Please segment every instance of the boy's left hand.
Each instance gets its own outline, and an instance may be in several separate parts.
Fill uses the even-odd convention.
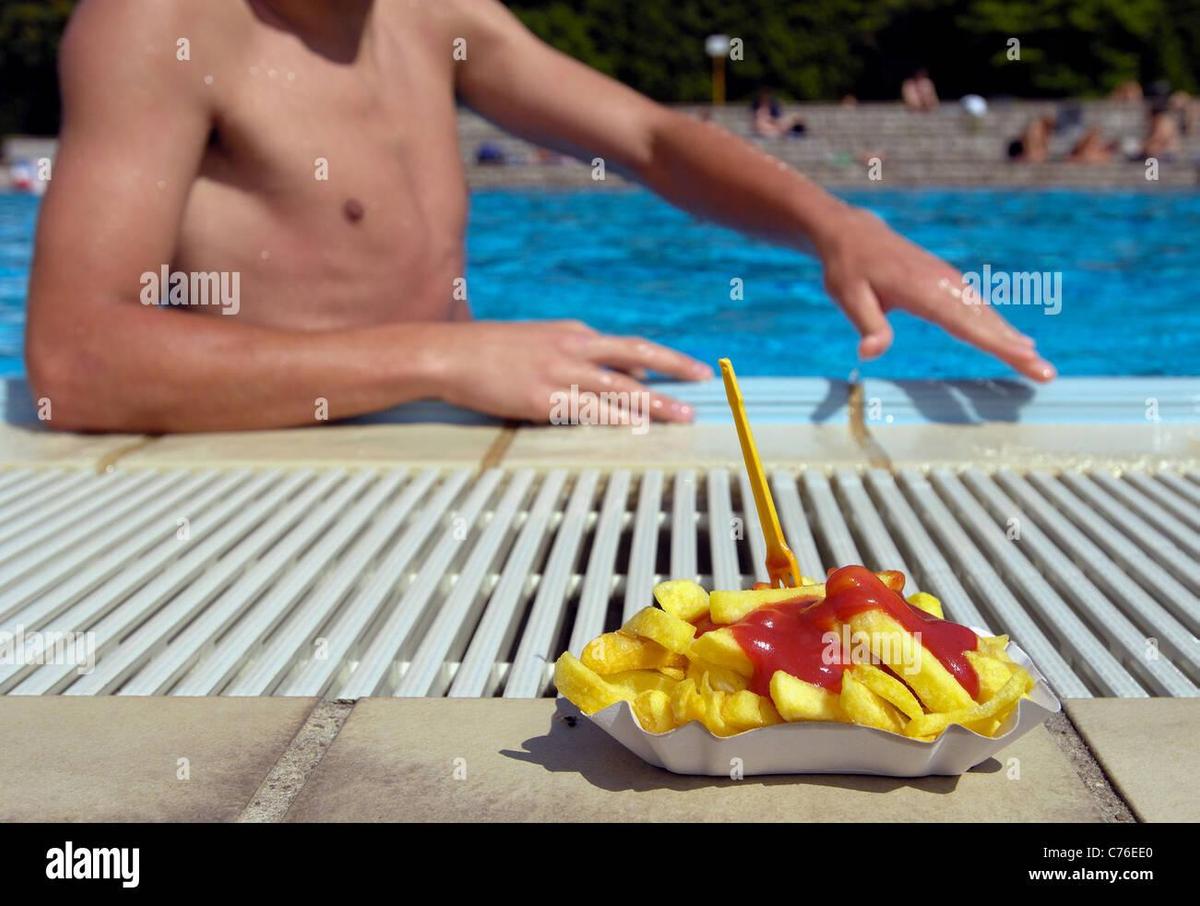
[[[992,306],[964,301],[962,275],[950,265],[891,230],[880,218],[868,211],[848,206],[837,216],[827,221],[812,242],[824,265],[826,289],[861,333],[859,352],[861,359],[875,359],[890,347],[893,335],[884,313],[897,308],[938,325],[955,336],[1000,359],[1028,377],[1045,383],[1057,375],[1052,365],[1040,357],[1031,338],[1015,330]]]

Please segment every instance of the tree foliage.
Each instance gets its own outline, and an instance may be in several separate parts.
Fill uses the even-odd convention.
[[[901,80],[917,67],[927,67],[946,97],[972,93],[1034,97],[1102,95],[1124,80],[1161,81],[1195,93],[1200,87],[1200,0],[749,0],[509,0],[508,5],[533,31],[560,48],[662,101],[702,101],[710,97],[709,64],[702,47],[705,36],[719,31],[743,39],[746,59],[729,65],[729,96],[745,97],[764,84],[797,99],[835,99],[849,92],[865,99],[895,99]],[[1020,59],[1009,59],[1010,38],[1019,41]]]
[[[743,39],[744,59],[727,65],[729,97],[745,98],[762,84],[796,99],[836,99],[849,92],[865,99],[896,97],[900,81],[918,65],[928,68],[945,97],[970,93],[1035,97],[1100,95],[1124,80],[1161,81],[1192,92],[1200,92],[1200,0],[784,0],[505,0],[534,32],[569,54],[664,102],[705,101],[710,93],[710,62],[702,50],[705,36],[719,31]],[[76,0],[0,0],[0,132],[54,133],[59,116],[55,62],[60,36]],[[1005,53],[1011,38],[1020,41],[1020,60],[1010,60]]]
[[[55,60],[62,31],[75,4],[75,0],[0,0],[0,133],[17,132],[52,134],[58,130],[59,110]]]

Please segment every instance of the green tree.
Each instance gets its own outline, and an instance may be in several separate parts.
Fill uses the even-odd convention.
[[[75,5],[75,0],[42,0],[35,2],[20,0],[0,0],[0,85],[5,86],[0,101],[0,134],[8,132],[25,132],[37,134],[53,134],[57,131],[60,115],[56,70],[58,46],[66,22]]]
[[[785,0],[506,0],[532,30],[563,51],[657,99],[668,102],[700,102],[710,98],[710,63],[702,48],[705,36],[721,31],[743,40],[744,59],[727,67],[729,97],[746,99],[762,84],[796,99],[836,99],[849,91],[865,99],[895,99],[901,80],[919,65],[928,68],[945,97],[969,93],[1037,97],[1102,95],[1124,80],[1167,81],[1172,87],[1200,93],[1200,0]],[[55,62],[61,34],[76,0],[0,0],[0,132],[55,133],[60,117]],[[1011,39],[1020,40],[1021,60],[1009,60],[1005,52]]]
[[[800,99],[834,99],[849,91],[865,98],[895,99],[901,80],[920,65],[929,69],[945,96],[972,92],[1038,97],[1101,95],[1124,80],[1164,81],[1189,91],[1200,90],[1200,0],[808,0],[804,3],[775,0],[684,0],[672,3],[625,0],[512,0],[508,4],[540,37],[661,101],[701,101],[709,97],[709,64],[703,53],[703,37],[718,30],[744,39],[745,59],[729,68],[730,97],[747,97],[761,83]],[[1005,53],[1012,38],[1020,41],[1021,59],[1011,61]]]

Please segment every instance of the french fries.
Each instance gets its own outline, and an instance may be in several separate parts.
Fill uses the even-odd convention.
[[[752,611],[766,604],[810,597],[819,599],[825,596],[824,584],[810,584],[795,588],[783,589],[775,588],[738,591],[715,591],[709,596],[710,606],[710,617],[713,623],[727,625],[737,622]]]
[[[1006,654],[1007,636],[981,637],[943,619],[940,601],[924,592],[902,599],[905,577],[896,570],[873,574],[859,566],[833,571],[824,585],[810,580],[798,588],[707,592],[695,582],[676,580],[660,583],[653,592],[658,606],[641,609],[619,631],[602,634],[587,645],[579,658],[565,652],[554,665],[557,689],[588,715],[625,700],[644,731],[660,734],[697,720],[716,736],[729,736],[782,722],[831,721],[857,724],[929,742],[954,723],[985,736],[996,736],[1035,681]]]

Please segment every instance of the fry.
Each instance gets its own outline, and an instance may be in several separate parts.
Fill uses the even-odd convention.
[[[825,590],[824,584],[812,584],[791,588],[774,588],[737,591],[714,591],[709,595],[710,617],[715,624],[728,625],[736,622],[752,611],[764,605],[801,598],[824,598]]]
[[[747,688],[748,682],[745,677],[733,670],[715,665],[701,660],[692,660],[686,675],[700,685],[706,680],[713,689],[725,692],[736,692]]]
[[[846,671],[842,677],[842,690],[839,700],[843,713],[854,723],[898,733],[903,732],[906,722],[897,709],[874,692],[867,686],[856,679],[852,671]]]
[[[748,690],[742,690],[728,695],[724,701],[722,715],[726,723],[739,731],[743,731],[782,722],[782,718],[770,699],[756,694]]]
[[[787,721],[812,720],[839,721],[843,719],[838,696],[825,689],[806,682],[781,671],[777,671],[772,677],[770,684],[771,699],[779,714]]]
[[[676,724],[672,710],[670,695],[663,691],[651,689],[638,694],[631,704],[635,717],[642,728],[648,732],[657,734],[667,732],[675,728]]]
[[[591,715],[628,697],[568,652],[564,652],[555,663],[554,681],[558,691],[576,705],[584,714]]]
[[[675,668],[682,669],[687,666],[687,659],[681,655],[670,652],[657,643],[650,640],[634,637],[621,632],[611,632],[600,635],[585,646],[581,658],[583,663],[600,675],[606,675],[640,669],[664,669]]]
[[[679,680],[670,678],[656,670],[632,670],[624,672],[612,674],[602,677],[606,682],[615,689],[631,698],[645,691],[654,690],[667,692],[674,687]]]
[[[691,650],[691,658],[719,667],[724,667],[746,678],[752,677],[754,670],[753,665],[729,629],[718,629],[706,633],[692,643]]]
[[[939,619],[944,619],[944,613],[940,600],[933,595],[923,592],[916,592],[907,599],[908,603],[927,613]]]
[[[1015,666],[1011,662],[980,651],[969,651],[964,654],[975,670],[979,680],[979,700],[984,703],[993,697],[1002,689],[1012,676]]]
[[[1018,667],[1012,677],[989,701],[956,711],[939,713],[931,713],[910,721],[904,731],[906,735],[924,737],[938,734],[951,724],[978,724],[985,719],[996,717],[1014,704],[1032,688],[1033,682],[1029,674]]]
[[[709,613],[709,595],[699,584],[689,580],[669,580],[657,584],[653,591],[655,599],[665,612],[687,622],[694,622]]]
[[[682,655],[689,652],[695,633],[695,626],[660,609],[653,607],[647,607],[636,613],[621,629],[627,634],[654,641],[669,651]]]
[[[855,664],[852,669],[855,678],[911,719],[922,716],[924,712],[920,703],[907,686],[893,676],[870,664]]]
[[[911,687],[927,710],[937,712],[950,712],[970,707],[974,702],[970,695],[936,658],[923,649],[920,642],[888,615],[878,610],[868,610],[851,617],[849,624],[854,633],[864,633],[870,644],[872,654],[887,665]]]

